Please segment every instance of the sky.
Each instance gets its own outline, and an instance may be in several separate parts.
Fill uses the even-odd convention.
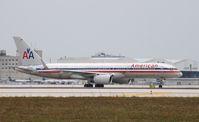
[[[29,44],[35,48],[43,50],[44,59],[57,59],[64,56],[71,57],[89,57],[99,52],[104,52],[117,55],[123,55],[134,58],[159,58],[182,59],[188,59],[199,60],[199,6],[199,0],[0,0],[0,49],[5,49],[9,55],[16,55],[16,48],[12,36],[20,36]]]

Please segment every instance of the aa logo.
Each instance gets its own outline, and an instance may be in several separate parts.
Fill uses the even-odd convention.
[[[34,59],[34,57],[33,52],[29,49],[31,48],[27,48],[26,52],[25,50],[23,54],[23,59],[30,59],[30,58]]]

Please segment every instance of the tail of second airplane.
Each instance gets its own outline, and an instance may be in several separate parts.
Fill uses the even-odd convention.
[[[41,58],[34,50],[30,48],[31,47],[27,45],[21,37],[17,37],[15,36],[12,38],[16,41],[15,42],[16,45],[19,58],[19,61],[20,65],[24,66],[37,65],[43,65],[44,62],[43,62]]]

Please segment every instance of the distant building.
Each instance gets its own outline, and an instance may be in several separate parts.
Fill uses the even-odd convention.
[[[107,54],[103,52],[101,52],[96,54],[90,57],[93,58],[125,58],[125,56],[119,55],[115,55]]]
[[[7,55],[5,50],[0,50],[0,80],[16,79],[40,79],[42,78],[38,77],[22,73],[16,71],[15,68],[16,67],[19,65],[20,65],[18,58],[18,56],[13,56]],[[42,56],[42,51],[40,53]]]
[[[182,60],[181,60],[173,64],[181,70],[184,71],[198,71],[199,70],[198,63],[199,65],[198,61],[186,59]]]
[[[65,57],[67,56],[59,58],[57,61],[57,63],[113,63],[111,62],[118,63],[125,63],[123,62],[129,63],[133,63],[138,62],[138,61],[132,58],[129,58],[124,56],[118,55],[120,56],[116,55],[112,55],[104,53],[99,53],[95,55],[90,57]]]
[[[6,56],[6,50],[0,50],[0,56]]]

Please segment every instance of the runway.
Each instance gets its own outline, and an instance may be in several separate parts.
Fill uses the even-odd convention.
[[[126,87],[129,85],[125,86],[107,86],[104,88],[83,88],[82,85],[76,85],[74,86],[68,85],[21,85],[0,85],[0,97],[199,97],[199,89],[198,85],[196,88],[196,86],[192,88],[191,87],[187,88],[183,87],[176,87],[175,89],[175,86],[171,87],[172,86],[168,87],[168,86],[162,89],[151,89],[146,86],[132,86]]]

